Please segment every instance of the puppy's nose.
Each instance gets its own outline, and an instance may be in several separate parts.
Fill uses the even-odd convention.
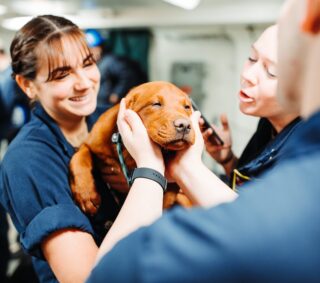
[[[190,132],[191,128],[190,121],[186,119],[182,118],[181,118],[174,120],[174,125],[176,129],[177,132],[180,133],[186,133],[186,134]]]

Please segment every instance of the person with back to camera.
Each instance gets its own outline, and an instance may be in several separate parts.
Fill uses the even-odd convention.
[[[260,181],[247,182],[237,198],[231,194],[218,202],[209,204],[198,203],[207,206],[187,210],[179,208],[171,210],[150,226],[142,228],[129,235],[123,233],[122,240],[111,244],[88,278],[86,283],[113,282],[217,282],[320,282],[320,274],[318,266],[320,261],[320,247],[318,243],[320,235],[320,208],[319,204],[320,188],[318,180],[320,161],[320,82],[318,76],[320,65],[319,49],[320,45],[320,0],[286,0],[279,21],[278,95],[285,108],[291,108],[300,113],[305,120],[292,136],[278,165],[262,175]],[[183,152],[179,152],[177,156],[166,165],[166,175],[176,181],[187,194],[199,199],[199,194],[207,189],[207,199],[221,189],[232,192],[214,182],[218,179],[201,161],[203,141],[197,122],[198,114],[192,118],[196,133],[196,144]],[[143,125],[137,116],[128,109],[119,115],[118,126],[128,124],[128,128],[133,131],[144,130]],[[120,131],[125,144],[129,140],[132,148],[139,149],[139,139],[128,139],[133,135]],[[141,179],[141,190],[147,190],[147,180]],[[112,242],[107,235],[104,241]],[[228,201],[227,203],[217,206],[215,204]],[[144,160],[150,159],[145,155]]]
[[[274,166],[283,156],[283,152],[292,135],[300,125],[301,120],[298,113],[288,109],[284,109],[278,101],[276,97],[276,91],[278,78],[277,65],[277,37],[278,29],[277,25],[273,25],[265,30],[255,43],[251,46],[251,53],[244,66],[241,76],[241,89],[239,92],[239,105],[240,109],[244,114],[259,117],[261,117],[256,131],[249,141],[239,159],[233,153],[231,135],[227,118],[225,115],[221,115],[222,128],[214,127],[225,142],[224,146],[218,146],[210,141],[208,138],[213,131],[209,128],[204,134],[207,152],[224,168],[226,174],[230,179],[230,184],[233,189],[238,188],[243,183],[253,178],[257,178],[261,173]]]
[[[11,52],[13,76],[22,90],[34,103],[31,120],[22,128],[9,146],[1,165],[0,176],[0,201],[11,217],[20,237],[21,245],[27,253],[31,254],[35,270],[41,282],[83,282],[90,272],[96,259],[101,252],[100,243],[118,214],[120,207],[123,207],[116,223],[113,224],[120,235],[128,233],[141,225],[150,223],[161,215],[163,195],[161,186],[151,181],[147,191],[136,188],[141,179],[135,180],[123,206],[124,196],[113,194],[104,186],[99,186],[101,197],[101,204],[96,216],[84,215],[73,201],[68,179],[69,162],[77,147],[84,141],[92,125],[100,114],[96,107],[99,88],[100,75],[92,53],[87,45],[84,33],[72,22],[64,18],[51,15],[44,15],[33,18],[17,32],[11,44]],[[164,162],[160,157],[160,150],[151,145],[146,131],[138,131],[140,145],[148,155],[149,163],[133,152],[132,155],[139,167],[150,167],[164,174]],[[113,234],[109,237],[117,239],[118,235]]]

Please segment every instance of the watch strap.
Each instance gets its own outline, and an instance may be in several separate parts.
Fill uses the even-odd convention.
[[[167,185],[167,181],[165,177],[159,172],[153,169],[144,167],[138,167],[140,168],[135,168],[132,174],[130,181],[130,186],[132,185],[133,181],[137,178],[146,178],[152,180],[156,182],[162,187],[164,193],[166,191]]]

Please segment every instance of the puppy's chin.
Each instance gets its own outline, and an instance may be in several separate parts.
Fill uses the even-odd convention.
[[[160,142],[157,141],[157,142],[163,149],[171,151],[176,151],[183,150],[187,148],[191,145],[194,144],[194,140],[189,136],[187,136],[183,138],[177,138]]]
[[[191,131],[191,132],[185,135],[176,135],[172,136],[168,135],[164,136],[160,135],[150,135],[150,138],[163,149],[173,151],[183,150],[190,146],[194,144],[195,140],[195,136],[193,131]]]
[[[177,141],[173,141],[168,143],[164,145],[164,148],[167,150],[177,151],[185,149],[191,145],[187,140],[175,140]]]

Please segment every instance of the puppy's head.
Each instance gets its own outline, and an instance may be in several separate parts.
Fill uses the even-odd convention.
[[[159,81],[161,82],[151,82],[140,85],[131,90],[126,97],[127,104],[127,108],[131,109],[138,113],[146,128],[151,139],[165,149],[172,150],[181,150],[194,143],[195,135],[190,118],[192,111],[191,102],[187,94],[171,83]]]

